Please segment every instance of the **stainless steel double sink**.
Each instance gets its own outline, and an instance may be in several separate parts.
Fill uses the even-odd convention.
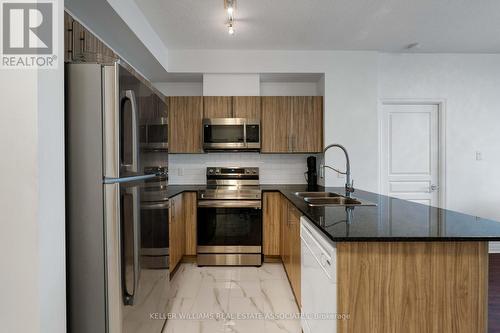
[[[312,207],[317,206],[377,206],[374,203],[364,200],[358,198],[350,197],[345,196],[337,193],[331,192],[295,192],[294,194],[299,197],[303,199],[308,205]]]

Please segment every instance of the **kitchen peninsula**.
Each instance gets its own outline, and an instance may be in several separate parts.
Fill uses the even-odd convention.
[[[274,215],[274,220],[292,220],[302,216],[308,219],[323,236],[336,247],[336,258],[333,259],[337,274],[337,314],[348,314],[348,320],[338,320],[337,332],[486,332],[487,321],[488,242],[500,240],[500,223],[448,210],[436,208],[360,190],[354,192],[353,197],[369,202],[375,205],[350,207],[343,206],[329,207],[311,206],[295,193],[308,190],[306,185],[261,185],[263,201],[263,246],[265,258],[282,257],[286,269],[288,256],[280,241],[284,236],[282,226],[272,226],[266,216]],[[184,192],[196,192],[204,189],[206,185],[173,185],[168,187],[168,195],[173,197]],[[298,276],[291,274],[297,269],[287,269],[287,273],[297,300],[300,305],[300,266]],[[317,191],[342,194],[343,188],[330,188],[318,187]],[[300,234],[288,234],[288,244],[300,243]],[[428,219],[430,212],[436,213],[437,219]],[[280,230],[277,235],[270,235],[270,230]],[[300,250],[297,258],[300,262]]]

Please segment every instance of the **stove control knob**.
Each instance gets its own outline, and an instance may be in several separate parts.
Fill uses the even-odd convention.
[[[218,167],[215,171],[216,174],[220,174],[221,171]]]
[[[253,169],[255,170],[252,170],[252,173],[255,174],[257,173],[257,170]]]
[[[214,169],[210,169],[208,170],[209,174],[213,174],[214,173]]]

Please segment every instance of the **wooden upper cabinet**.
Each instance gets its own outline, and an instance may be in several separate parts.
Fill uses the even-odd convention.
[[[319,96],[297,96],[292,98],[292,103],[291,141],[292,151],[295,153],[308,153],[321,152],[323,148],[323,97]]]
[[[228,118],[232,117],[232,96],[203,96],[203,118]]]
[[[291,98],[284,96],[266,96],[261,98],[261,106],[262,110],[261,115],[261,152],[268,153],[283,153],[290,152],[291,145],[290,138],[291,106]]]
[[[201,136],[203,112],[203,97],[199,96],[177,96],[168,98],[169,106],[169,153],[202,153],[202,140]]]
[[[272,256],[276,256],[280,255],[280,240],[281,218],[281,194],[278,192],[266,192],[263,196],[263,251],[264,255]]]
[[[262,146],[261,151],[265,153],[312,153],[321,152],[323,148],[323,97],[319,96],[280,96],[278,97],[261,97],[262,105]]]
[[[238,118],[245,118],[255,120],[261,120],[261,100],[260,96],[234,96],[232,100],[233,117]]]

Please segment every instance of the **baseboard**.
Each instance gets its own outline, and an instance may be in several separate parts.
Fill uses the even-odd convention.
[[[272,255],[274,256],[264,255],[264,259],[263,262],[266,263],[281,263],[282,261],[280,256],[278,255],[279,256]]]
[[[489,242],[489,253],[500,253],[500,242]]]

